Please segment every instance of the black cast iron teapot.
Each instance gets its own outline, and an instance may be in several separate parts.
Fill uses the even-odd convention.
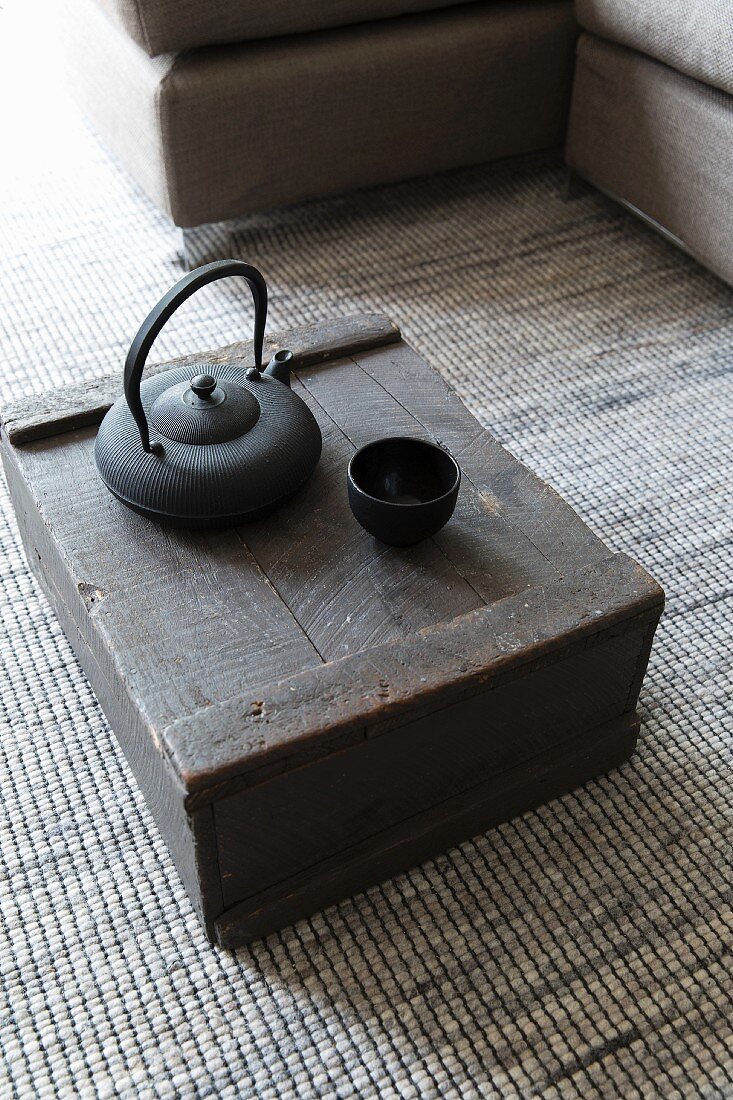
[[[176,283],[146,318],[130,347],[124,370],[124,393],[108,411],[100,427],[95,446],[96,461],[102,479],[113,494],[132,509],[150,517],[188,527],[221,526],[255,518],[280,505],[310,477],[320,457],[322,442],[318,424],[304,402],[290,389],[290,351],[278,351],[263,372],[262,351],[267,309],[267,288],[260,271],[246,263],[228,259],[200,267]],[[251,289],[255,306],[254,365],[249,367],[200,359],[195,365],[172,368],[141,382],[145,362],[155,338],[176,309],[203,285],[228,276],[244,277]]]

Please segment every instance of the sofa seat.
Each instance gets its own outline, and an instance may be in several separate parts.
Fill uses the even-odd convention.
[[[96,129],[151,198],[182,228],[235,218],[256,211],[560,145],[565,130],[576,30],[570,0],[482,0],[432,11],[309,33],[193,50],[151,58],[90,0],[74,0],[75,20],[64,23],[70,87]]]
[[[726,90],[696,78],[641,51],[594,34],[584,33],[579,40],[566,152],[567,163],[579,175],[635,211],[729,283],[733,284],[733,253],[729,244],[733,236],[733,96]],[[710,39],[710,59],[719,55],[720,26]],[[604,0],[605,7],[618,9],[617,0]],[[657,8],[656,0],[647,0]]]
[[[599,37],[616,44],[629,47],[711,87],[733,94],[733,6],[730,0],[576,0],[576,16],[584,29]]]
[[[454,6],[463,0],[95,0],[150,56],[202,46],[239,42],[324,29]]]

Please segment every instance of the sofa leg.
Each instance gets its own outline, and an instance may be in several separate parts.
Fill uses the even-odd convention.
[[[217,260],[232,258],[232,222],[219,222],[181,229],[181,244],[179,250],[180,257],[185,267],[189,270]]]
[[[656,219],[642,210],[633,203],[608,189],[588,182],[587,186],[594,188],[613,202],[621,206],[628,212],[633,215],[678,249],[705,266],[709,266],[684,241]]]

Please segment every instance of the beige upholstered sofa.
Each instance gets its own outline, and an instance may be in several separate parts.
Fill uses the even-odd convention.
[[[151,198],[182,228],[226,221],[261,209],[560,145],[565,137],[578,23],[581,27],[566,149],[568,164],[586,179],[632,208],[727,280],[733,282],[733,0],[576,0],[574,14],[572,0],[411,0],[64,0],[68,63],[74,92],[100,134]],[[202,246],[187,244],[188,259],[221,246],[202,233]]]
[[[729,0],[576,0],[576,14],[585,32],[580,39],[567,146],[567,162],[583,177],[636,210],[726,280],[733,283],[733,2]]]
[[[452,0],[65,0],[64,28],[73,90],[97,131],[155,203],[183,228],[228,219],[259,209],[490,160],[561,144],[564,138],[577,30],[570,0],[480,0],[459,4]]]

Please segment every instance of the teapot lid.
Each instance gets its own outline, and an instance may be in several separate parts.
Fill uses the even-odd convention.
[[[194,378],[185,380],[169,387],[155,400],[150,409],[150,423],[164,438],[193,445],[206,445],[225,442],[241,435],[250,430],[259,419],[261,408],[253,394],[235,382],[216,378],[208,374],[198,374]]]
[[[107,412],[96,437],[95,456],[100,475],[110,491],[128,506],[151,517],[187,526],[215,526],[256,517],[283,502],[310,476],[320,456],[322,443],[319,426],[305,403],[289,387],[289,353],[281,350],[266,371],[261,370],[267,290],[260,272],[241,261],[221,261],[196,270],[175,285],[150,314],[134,339],[125,366],[125,392]],[[157,333],[179,304],[203,284],[232,274],[243,276],[251,286],[255,303],[255,365],[245,369],[239,362],[207,362],[172,368],[141,382],[145,360]]]

